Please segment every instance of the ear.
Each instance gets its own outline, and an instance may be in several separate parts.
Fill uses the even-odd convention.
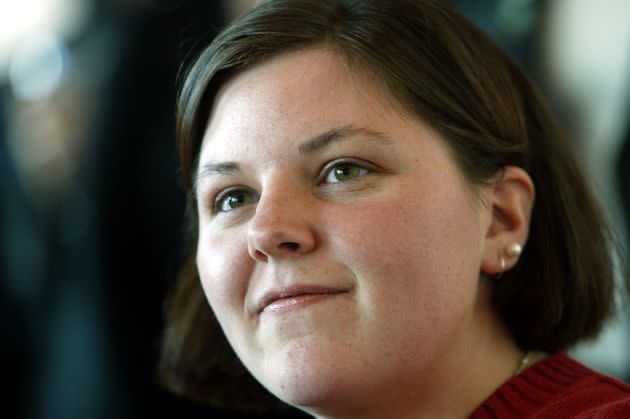
[[[490,187],[487,195],[489,207],[491,212],[484,240],[483,255],[481,266],[481,271],[489,275],[498,275],[512,268],[518,261],[520,253],[519,249],[524,248],[528,237],[532,210],[535,196],[535,189],[531,178],[523,169],[513,166],[507,166],[496,181]]]

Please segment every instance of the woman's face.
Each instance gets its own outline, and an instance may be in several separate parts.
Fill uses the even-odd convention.
[[[405,386],[430,385],[429,379],[444,365],[463,363],[487,323],[478,320],[488,309],[479,277],[486,230],[491,216],[475,199],[448,152],[443,140],[422,121],[392,106],[392,101],[364,76],[350,77],[346,66],[326,49],[314,49],[280,56],[241,73],[224,86],[217,97],[203,141],[198,176],[199,239],[197,261],[204,292],[231,345],[246,366],[261,383],[285,401],[315,410],[328,403],[361,403],[362,398],[373,401]]]

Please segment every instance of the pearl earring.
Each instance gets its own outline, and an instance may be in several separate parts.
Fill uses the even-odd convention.
[[[510,257],[519,257],[522,252],[522,246],[517,243],[514,243],[509,246],[508,246],[506,250],[506,254]]]
[[[513,258],[520,256],[522,252],[522,246],[517,243],[513,243],[506,247],[505,253],[508,257]],[[501,267],[500,272],[496,279],[501,278],[501,277],[505,271],[506,267],[506,263],[505,259],[503,255],[499,255],[499,259]]]

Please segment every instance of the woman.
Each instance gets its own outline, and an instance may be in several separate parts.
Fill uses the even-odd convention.
[[[161,368],[162,377],[172,389],[203,401],[242,402],[259,407],[273,404],[257,387],[244,385],[247,378],[221,347],[227,341],[250,374],[276,397],[317,417],[343,418],[428,417],[572,417],[577,414],[630,415],[630,387],[589,370],[559,352],[581,340],[595,336],[613,309],[612,245],[602,217],[570,152],[529,80],[491,41],[457,14],[435,1],[302,1],[269,1],[231,24],[201,53],[184,78],[178,104],[178,146],[189,199],[193,263],[184,270],[170,302]],[[225,337],[216,332],[206,299]]]

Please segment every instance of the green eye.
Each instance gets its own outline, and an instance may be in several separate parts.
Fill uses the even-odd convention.
[[[328,174],[325,180],[328,183],[338,183],[351,181],[356,179],[368,173],[368,170],[362,167],[353,164],[347,163],[339,164],[333,167]]]
[[[217,207],[219,212],[228,212],[239,208],[256,202],[257,200],[252,193],[253,192],[242,190],[232,191],[222,195],[217,201]]]

